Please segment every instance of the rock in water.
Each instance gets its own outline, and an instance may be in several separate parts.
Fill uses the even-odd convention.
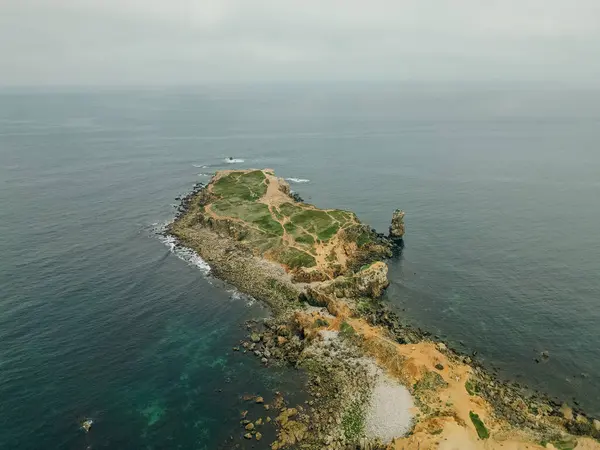
[[[389,230],[389,236],[392,238],[403,238],[405,231],[404,219],[405,213],[404,211],[398,209],[393,212],[392,221]]]

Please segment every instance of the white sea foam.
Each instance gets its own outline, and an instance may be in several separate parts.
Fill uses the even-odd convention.
[[[230,289],[232,290],[228,290],[231,299],[236,301],[239,300],[243,300],[247,307],[248,306],[253,306],[256,301],[254,298],[239,291],[235,289]]]
[[[244,159],[229,158],[225,158],[224,162],[231,164],[239,163],[243,163],[244,161]]]
[[[205,261],[195,252],[189,248],[177,245],[177,240],[172,236],[162,234],[159,228],[158,233],[160,241],[164,243],[170,250],[176,256],[189,264],[198,267],[205,275],[209,274],[211,269],[209,264]],[[164,230],[164,225],[161,229]]]
[[[285,180],[294,183],[307,183],[311,181],[307,179],[297,178],[289,177],[291,178],[285,178]]]
[[[198,168],[208,168],[208,166],[207,165],[193,164],[193,167]]]
[[[198,173],[197,176],[200,177],[209,177],[213,176],[213,174],[207,173]]]

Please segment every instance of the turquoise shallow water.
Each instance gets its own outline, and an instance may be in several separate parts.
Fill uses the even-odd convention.
[[[498,368],[501,374],[578,403],[597,415],[600,411],[599,336],[600,176],[600,94],[596,92],[438,91],[409,92],[393,89],[256,88],[255,89],[170,90],[24,93],[6,92],[0,96],[0,394],[0,448],[183,448],[228,448],[230,436],[239,439],[239,411],[244,408],[242,393],[296,392],[302,378],[296,370],[264,370],[257,361],[230,351],[244,334],[243,321],[268,312],[170,252],[154,231],[173,216],[174,198],[218,168],[232,167],[223,160],[230,155],[243,160],[233,167],[271,167],[281,176],[311,181],[291,184],[302,196],[320,206],[348,208],[383,232],[395,207],[406,209],[408,234],[402,259],[390,263],[391,287],[386,296],[407,321],[426,328]],[[97,421],[88,435],[78,430],[78,420],[90,416]],[[544,349],[550,352],[550,361],[538,365],[532,360]]]

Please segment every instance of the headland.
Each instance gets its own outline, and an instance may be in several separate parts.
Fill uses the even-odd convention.
[[[275,424],[278,433],[270,448],[343,449],[501,449],[600,449],[600,422],[542,395],[528,393],[518,385],[501,382],[466,356],[406,325],[379,299],[388,285],[386,259],[392,257],[401,246],[404,233],[404,212],[394,211],[389,236],[378,234],[349,211],[320,209],[301,200],[271,169],[219,171],[207,185],[198,185],[182,202],[178,215],[166,231],[182,245],[191,248],[210,264],[213,274],[272,307],[273,317],[249,324],[249,338],[233,350],[253,354],[266,365],[289,364],[307,371],[309,399],[304,405],[289,405],[278,395],[268,404],[259,395],[250,400],[264,405],[264,417],[249,417],[247,411],[241,412],[241,432],[246,440],[261,440],[261,427]]]

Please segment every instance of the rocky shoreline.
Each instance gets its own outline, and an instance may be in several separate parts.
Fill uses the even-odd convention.
[[[475,361],[422,331],[403,324],[398,315],[379,299],[387,285],[387,266],[381,260],[401,251],[404,232],[404,211],[395,210],[388,237],[367,228],[347,228],[353,232],[367,233],[371,243],[362,252],[344,242],[345,252],[351,256],[343,268],[328,277],[311,270],[289,268],[259,254],[241,240],[244,230],[234,219],[209,215],[207,209],[216,196],[212,189],[217,177],[207,185],[199,183],[181,201],[176,218],[166,231],[182,245],[194,250],[210,265],[215,276],[229,282],[245,293],[267,303],[273,311],[273,318],[248,323],[249,338],[233,350],[256,356],[264,365],[287,364],[305,370],[309,377],[307,390],[311,397],[305,404],[289,407],[283,399],[270,406],[278,413],[268,420],[241,418],[244,439],[260,440],[262,423],[271,422],[277,427],[278,438],[270,444],[273,449],[301,447],[319,449],[438,448],[439,441],[458,439],[455,427],[464,428],[464,448],[485,448],[471,446],[472,442],[496,441],[509,446],[516,442],[535,448],[598,448],[590,437],[600,439],[600,422],[538,393],[527,393],[521,385],[501,381]],[[397,426],[398,434],[388,429],[378,437],[369,425],[377,385],[382,389],[384,376],[409,390],[415,404]],[[294,196],[282,184],[278,187],[293,202],[303,205],[301,198]],[[262,171],[271,179],[272,172]]]

